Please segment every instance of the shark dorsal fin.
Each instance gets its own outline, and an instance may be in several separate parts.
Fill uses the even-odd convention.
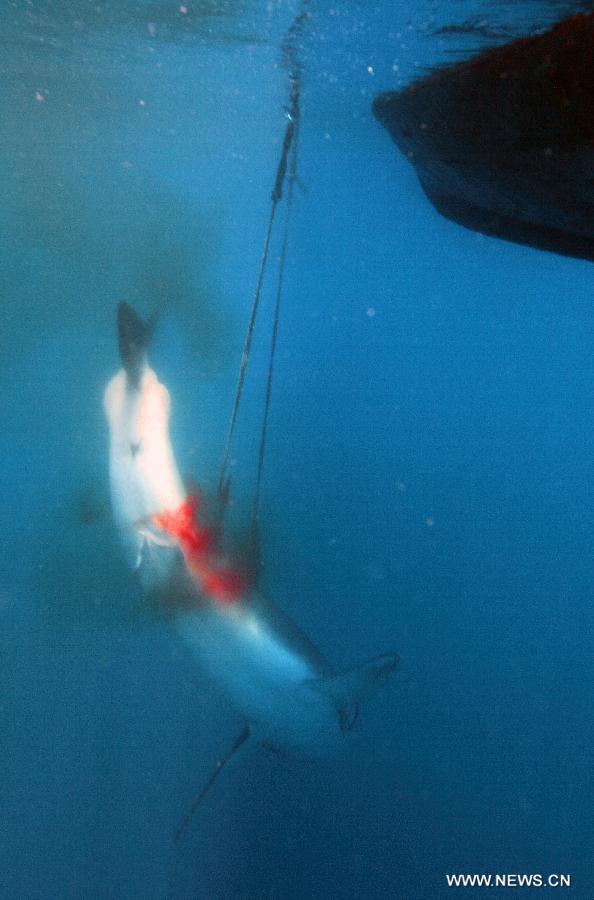
[[[117,322],[119,351],[122,363],[132,387],[138,387],[141,371],[146,359],[147,349],[155,328],[156,320],[154,315],[145,321],[127,302],[121,302],[118,306]]]

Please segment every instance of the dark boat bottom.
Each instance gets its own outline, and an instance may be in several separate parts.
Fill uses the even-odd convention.
[[[469,229],[512,242],[523,244],[544,251],[552,251],[562,255],[594,261],[594,241],[585,236],[537,224],[506,216],[470,203],[458,197],[436,192],[421,182],[424,191],[438,212],[444,216]]]

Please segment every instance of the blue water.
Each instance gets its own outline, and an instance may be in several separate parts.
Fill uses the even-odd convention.
[[[287,81],[278,50],[297,3],[130,4],[32,3],[3,11],[1,324],[2,486],[0,564],[0,897],[10,899],[216,900],[479,897],[490,892],[448,889],[444,873],[569,873],[573,886],[559,895],[592,898],[591,442],[593,309],[592,265],[481,237],[442,219],[427,203],[409,166],[371,115],[371,99],[448,57],[427,23],[449,21],[461,4],[313,2],[304,38],[300,189],[295,198],[262,499],[263,579],[266,591],[296,619],[339,670],[387,649],[401,653],[401,670],[366,708],[342,755],[321,763],[275,756],[255,746],[228,768],[180,843],[171,837],[193,795],[241,727],[237,717],[163,622],[153,622],[119,554],[108,507],[107,434],[101,404],[103,386],[118,366],[114,307],[124,296],[145,313],[162,308],[152,361],[172,394],[173,439],[182,470],[211,489],[216,482],[285,121]],[[273,281],[265,291],[233,457],[234,524],[246,522],[253,485]]]

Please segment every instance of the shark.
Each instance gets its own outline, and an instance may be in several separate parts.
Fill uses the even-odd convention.
[[[216,529],[206,519],[201,498],[187,491],[179,471],[169,432],[171,397],[149,363],[148,351],[155,324],[154,319],[144,320],[128,303],[120,303],[116,317],[121,367],[106,385],[103,402],[109,429],[109,465],[111,504],[124,555],[145,589],[167,612],[174,629],[196,658],[203,672],[222,690],[245,723],[226,756],[219,760],[178,831],[179,836],[199,803],[231,757],[251,738],[278,752],[300,752],[312,756],[322,755],[355,726],[361,702],[395,671],[400,659],[396,653],[384,653],[348,671],[336,673],[302,629],[235,566],[222,551]]]

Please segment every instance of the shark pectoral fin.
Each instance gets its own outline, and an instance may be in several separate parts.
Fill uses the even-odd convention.
[[[373,658],[363,664],[338,675],[326,677],[315,681],[315,686],[322,692],[331,698],[337,711],[340,726],[343,731],[350,731],[354,726],[358,717],[360,703],[365,701],[374,688],[387,680],[399,664],[399,656],[394,653],[387,653]]]
[[[198,807],[225,767],[238,751],[247,741],[251,734],[251,729],[249,724],[245,724],[242,730],[224,756],[218,759],[208,778],[199,792],[194,798],[188,811],[180,823],[174,835],[174,841],[178,840],[186,829]]]
[[[139,529],[141,540],[137,553],[133,571],[142,574],[143,568],[152,566],[151,550],[154,545],[167,548],[172,550],[173,545],[160,540],[156,540],[150,535]]]
[[[134,525],[137,531],[144,539],[143,544],[153,544],[159,547],[163,547],[171,549],[177,546],[177,542],[165,532],[157,528],[148,520],[141,520]]]
[[[139,542],[134,563],[134,570],[137,577],[147,590],[158,595],[165,586],[169,587],[172,582],[172,577],[177,569],[177,561],[180,556],[179,548],[175,542],[171,542],[164,537],[139,528]]]

